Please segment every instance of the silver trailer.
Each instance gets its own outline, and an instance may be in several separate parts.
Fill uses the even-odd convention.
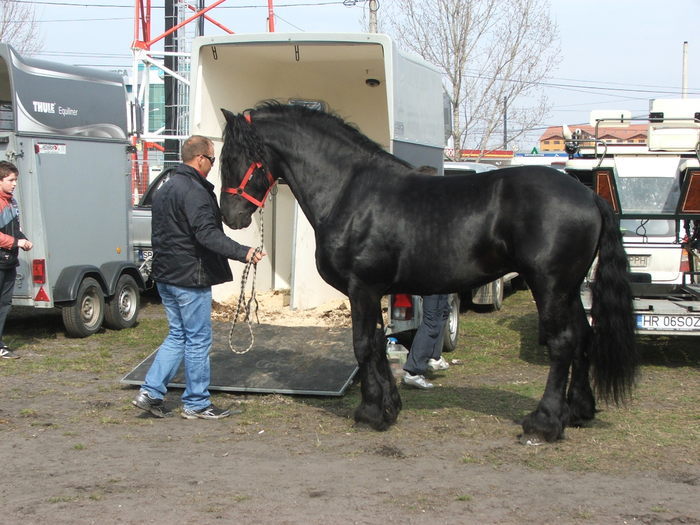
[[[143,280],[135,263],[129,237],[130,180],[129,145],[127,134],[127,100],[123,79],[117,74],[21,57],[10,45],[0,44],[0,157],[16,164],[21,174],[15,196],[19,204],[22,229],[35,246],[30,252],[21,252],[13,301],[13,305],[43,309],[61,307],[67,334],[82,338],[96,332],[104,325],[118,330],[136,324],[139,307],[139,290],[143,288]]]

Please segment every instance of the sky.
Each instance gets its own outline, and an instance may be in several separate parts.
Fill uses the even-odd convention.
[[[700,32],[697,25],[700,18],[700,0],[549,0],[552,16],[558,25],[561,61],[544,88],[551,105],[550,114],[542,125],[542,130],[551,125],[587,123],[589,112],[594,109],[629,109],[636,117],[648,114],[649,98],[679,98],[682,84],[683,42],[688,41],[688,96],[700,98]],[[134,0],[19,0],[35,4],[44,49],[37,57],[65,63],[127,69],[131,67],[131,43],[134,38]],[[362,0],[274,0],[276,32],[357,32],[366,30],[368,1]],[[267,0],[228,0],[210,12],[212,16],[235,32],[257,33],[267,31]],[[163,0],[153,0],[154,32],[162,31],[162,11]],[[222,34],[221,30],[207,23],[204,34]],[[379,18],[381,23],[382,12],[380,0]]]

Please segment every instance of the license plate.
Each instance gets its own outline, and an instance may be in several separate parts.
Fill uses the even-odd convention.
[[[634,268],[647,267],[650,256],[648,255],[628,255],[629,267]]]
[[[153,257],[153,251],[151,250],[138,250],[138,256],[140,261],[144,261],[149,258]]]
[[[651,331],[658,330],[681,330],[700,331],[700,316],[682,315],[666,315],[644,314],[640,314],[636,316],[636,324],[638,329]]]

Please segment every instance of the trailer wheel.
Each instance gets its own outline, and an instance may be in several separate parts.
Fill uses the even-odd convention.
[[[138,286],[133,277],[125,274],[120,277],[117,283],[114,296],[107,302],[105,310],[104,322],[105,326],[112,329],[119,330],[132,327],[136,324],[140,307],[140,295]]]
[[[459,294],[450,294],[448,298],[450,306],[450,313],[444,328],[443,352],[450,352],[456,349],[459,333],[460,300]]]
[[[68,336],[81,338],[89,336],[97,332],[100,328],[104,318],[105,304],[103,291],[99,283],[93,277],[86,277],[81,283],[77,293],[77,297],[74,305],[62,307],[62,314],[63,320]]]

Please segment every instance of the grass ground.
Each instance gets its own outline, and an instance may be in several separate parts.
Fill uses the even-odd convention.
[[[598,416],[586,429],[567,428],[567,440],[541,447],[512,447],[518,429],[516,422],[535,407],[543,390],[548,368],[546,350],[537,344],[537,318],[532,298],[526,290],[507,296],[502,311],[485,313],[463,312],[460,322],[460,340],[457,349],[446,357],[455,363],[449,370],[433,377],[439,388],[427,392],[401,387],[404,408],[398,424],[388,432],[398,436],[411,432],[417,440],[441,439],[467,443],[489,443],[482,447],[465,447],[463,462],[497,466],[514,463],[536,469],[559,467],[568,471],[596,471],[621,472],[644,465],[653,470],[674,472],[697,471],[700,452],[700,349],[698,338],[643,337],[638,340],[643,358],[639,384],[629,405],[621,407],[600,405]],[[65,385],[76,385],[94,378],[112,378],[104,387],[123,399],[118,413],[103,415],[108,424],[133,424],[129,401],[132,391],[117,380],[158,347],[168,329],[163,316],[144,316],[134,330],[106,331],[84,340],[64,338],[59,315],[47,314],[37,317],[10,319],[6,340],[25,358],[1,362],[0,377],[22,378],[39,385],[45,375],[65,375]],[[273,395],[239,395],[217,392],[214,401],[220,404],[245,403],[245,411],[239,420],[240,432],[254,432],[261,428],[302,428],[306,426],[320,434],[355,431],[349,422],[354,407],[359,403],[359,386],[353,385],[343,398],[294,397]],[[34,417],[29,411],[21,417]]]

